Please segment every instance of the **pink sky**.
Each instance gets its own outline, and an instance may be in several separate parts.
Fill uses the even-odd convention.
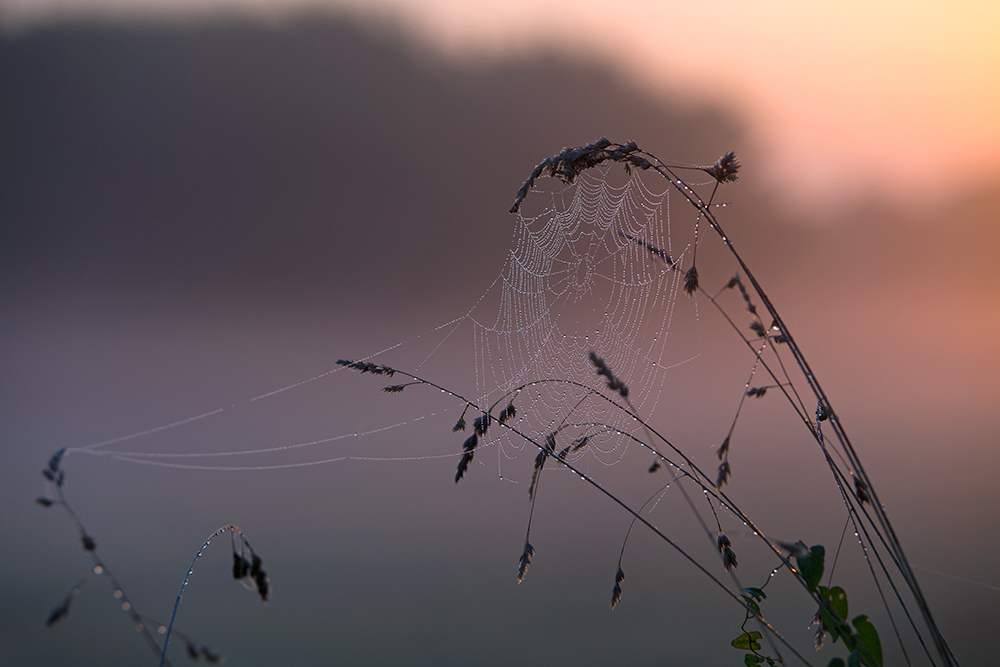
[[[58,0],[6,0],[0,15],[8,28],[86,12],[180,16],[209,10],[238,8],[274,18],[307,7],[347,8],[380,15],[409,26],[446,52],[463,55],[517,52],[544,43],[615,63],[641,85],[656,91],[688,90],[699,97],[719,101],[747,119],[763,154],[763,171],[792,182],[805,197],[838,198],[845,187],[893,193],[910,199],[933,198],[997,182],[1000,172],[1000,3],[985,0],[944,3],[927,0],[819,3],[768,0],[750,3],[731,0],[697,3],[654,0],[506,0],[500,4],[460,0]]]

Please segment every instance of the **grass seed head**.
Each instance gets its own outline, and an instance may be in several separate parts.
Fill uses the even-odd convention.
[[[518,584],[522,582],[531,563],[530,559],[535,555],[535,551],[532,545],[526,542],[524,549],[519,561],[517,577]]]
[[[68,614],[71,598],[72,597],[67,597],[62,604],[51,611],[46,621],[46,626],[51,626],[60,620]]]
[[[595,366],[597,375],[607,377],[607,387],[612,390],[620,394],[623,398],[627,398],[629,393],[628,387],[618,378],[614,374],[612,370],[607,365],[603,358],[597,356],[594,351],[590,351],[588,356],[592,364]]]
[[[719,491],[727,483],[731,473],[731,468],[728,460],[724,460],[719,466],[716,487]]]
[[[267,603],[271,588],[269,579],[262,567],[262,561],[259,556],[253,554],[249,572],[249,576],[256,587],[263,601]]]
[[[724,533],[720,532],[718,538],[717,543],[720,554],[723,556],[723,563],[726,570],[730,571],[738,566],[737,557],[732,547],[730,539]]]
[[[698,289],[700,284],[698,271],[696,267],[692,266],[685,274],[684,281],[684,291],[689,297],[694,295],[694,294]]]
[[[739,178],[737,174],[740,167],[735,151],[730,151],[721,157],[711,167],[702,167],[701,169],[713,177],[720,183],[730,182],[735,183],[739,183]]]
[[[723,442],[720,446],[716,451],[716,455],[719,460],[723,460],[727,457],[730,446],[730,437],[732,436],[727,435]]]
[[[490,426],[492,417],[489,413],[485,413],[474,421],[474,430],[476,434],[481,435],[485,434]]]
[[[856,476],[855,475],[854,480],[856,494],[860,503],[865,504],[871,504],[871,499],[868,491],[868,487],[866,483]]]
[[[233,555],[233,568],[232,570],[233,578],[237,580],[241,580],[249,574],[250,566],[249,562],[241,555],[234,550]]]
[[[59,472],[60,468],[61,460],[66,451],[66,448],[62,448],[53,454],[48,463],[48,469],[54,473]]]
[[[467,451],[462,456],[457,467],[455,478],[455,482],[457,483],[461,480],[468,468],[469,464],[473,458],[473,451]]]
[[[509,419],[513,419],[516,415],[516,409],[512,402],[509,402],[505,409],[501,412],[497,419],[502,424],[506,423]]]
[[[814,625],[818,627],[817,628],[814,634],[814,646],[817,651],[823,647],[825,638],[827,632],[823,622],[819,609],[814,616],[810,624],[810,627]]]
[[[621,583],[626,579],[623,571],[620,566],[617,570],[611,603],[611,609],[613,610],[620,601],[622,592]]]
[[[552,176],[568,184],[574,183],[579,174],[586,170],[609,161],[622,163],[630,174],[632,169],[650,169],[652,165],[649,160],[640,154],[640,149],[633,140],[623,144],[614,144],[604,136],[591,144],[574,148],[565,148],[557,155],[547,158],[537,165],[518,191],[514,203],[510,209],[510,213],[516,213],[536,180],[543,176]]]

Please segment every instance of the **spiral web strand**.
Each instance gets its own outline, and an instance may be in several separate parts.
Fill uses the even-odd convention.
[[[574,422],[573,437],[588,436],[598,456],[603,452],[607,463],[617,460],[615,433],[629,427],[630,417],[605,401],[587,400],[588,391],[608,393],[602,378],[596,375],[587,355],[592,351],[604,358],[629,388],[631,402],[643,415],[654,412],[670,367],[685,360],[669,362],[668,335],[678,302],[682,276],[636,240],[669,251],[672,245],[669,224],[669,193],[653,191],[636,175],[619,185],[612,184],[607,172],[595,171],[582,175],[574,185],[550,192],[545,208],[533,215],[518,213],[512,246],[493,299],[484,299],[470,315],[474,325],[478,389],[483,406],[517,393],[523,428],[537,437]],[[552,379],[569,380],[573,383],[538,382]],[[544,193],[534,192],[531,196],[545,202]]]
[[[682,294],[683,275],[650,250],[649,245],[672,253],[669,190],[654,191],[638,174],[622,180],[618,169],[608,167],[583,174],[572,187],[550,179],[532,194],[532,202],[541,204],[541,210],[516,215],[512,242],[502,271],[470,311],[427,332],[441,339],[429,356],[447,357],[451,340],[464,334],[473,338],[476,402],[484,410],[497,401],[517,403],[519,431],[540,438],[558,428],[567,440],[588,436],[589,452],[608,465],[619,461],[631,440],[620,434],[633,428],[632,419],[609,402],[593,399],[593,393],[609,393],[587,356],[592,351],[601,356],[629,388],[631,404],[642,414],[654,413],[670,369],[698,357],[698,351],[673,349],[669,342],[671,325],[679,304],[694,308]],[[299,442],[207,452],[114,451],[110,446],[179,427],[187,427],[228,410],[220,408],[151,429],[68,450],[153,466],[224,471],[266,470],[329,464],[349,460],[407,460],[434,459],[457,454],[416,453],[412,456],[338,455],[327,448],[366,436],[406,427],[423,418],[455,409],[451,407],[391,424]],[[312,448],[323,451],[305,461],[237,465],[211,463],[207,460],[287,452]],[[344,368],[337,367],[249,400],[255,403],[328,377]],[[523,439],[504,436],[493,442],[511,459],[524,445]],[[404,348],[421,334],[364,358],[375,362],[386,353]],[[692,247],[690,238],[685,238],[673,260],[680,264]]]

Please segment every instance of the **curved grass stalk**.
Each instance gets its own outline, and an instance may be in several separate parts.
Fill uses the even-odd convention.
[[[166,655],[175,619],[186,588],[192,575],[195,564],[210,544],[214,538],[227,532],[231,533],[234,562],[233,574],[235,579],[251,581],[263,600],[267,602],[270,592],[270,580],[261,566],[262,562],[251,547],[242,530],[237,526],[231,524],[219,528],[206,539],[195,555],[184,578],[174,603],[160,655],[160,667],[166,665]],[[210,662],[218,662],[212,656],[206,655]],[[237,536],[240,541],[237,548]]]
[[[674,171],[682,167],[673,167],[631,142],[616,144],[603,137],[594,143],[575,148],[569,148],[539,163],[518,192],[510,212],[517,212],[536,179],[542,176],[552,176],[570,184],[584,171],[607,162],[618,162],[628,170],[652,170],[661,176],[698,211],[698,220],[704,217],[737,262],[781,334],[816,400],[816,423],[807,417],[804,421],[823,452],[839,487],[842,473],[828,453],[821,422],[829,421],[837,443],[846,458],[855,487],[847,491],[840,487],[849,511],[857,514],[857,508],[870,503],[874,521],[867,511],[863,512],[888,552],[914,599],[943,664],[948,666],[957,665],[957,661],[935,621],[897,536],[860,459],[820,383],[781,316],[721,225],[711,209],[711,197],[707,203]],[[716,184],[712,191],[713,198],[720,183],[737,181],[738,162],[734,153],[728,153],[710,167],[694,167],[714,177]],[[685,291],[690,295],[699,289],[697,269],[692,265],[685,275]],[[659,250],[660,255],[675,269],[668,255]],[[922,645],[924,638],[914,626]],[[800,408],[788,397],[797,412]],[[927,655],[933,665],[934,659],[927,650]]]

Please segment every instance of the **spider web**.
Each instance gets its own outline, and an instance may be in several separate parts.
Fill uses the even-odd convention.
[[[654,414],[671,371],[700,355],[698,335],[693,349],[683,334],[679,345],[673,329],[688,330],[688,320],[678,327],[680,316],[693,314],[697,324],[697,300],[684,297],[685,291],[697,296],[699,287],[685,285],[684,264],[693,268],[698,242],[698,222],[705,205],[692,212],[689,187],[678,181],[667,181],[680,195],[677,202],[686,215],[680,242],[672,238],[670,190],[651,188],[638,173],[620,179],[620,168],[586,170],[571,186],[549,178],[525,200],[538,211],[523,207],[515,219],[513,241],[501,273],[468,313],[433,329],[444,336],[426,358],[452,358],[444,345],[462,324],[472,328],[476,396],[473,402],[460,401],[457,410],[493,416],[514,404],[518,414],[506,422],[510,429],[493,429],[483,447],[496,444],[501,458],[557,440],[558,458],[565,465],[588,455],[609,466],[621,460],[639,428],[636,416]],[[817,405],[816,422],[792,383],[775,347],[791,341],[779,327],[779,317],[766,329],[739,274],[713,295],[701,291],[738,333],[742,331],[715,299],[725,290],[738,287],[757,339],[739,334],[753,353],[752,366],[728,433],[716,453],[721,462],[715,489],[721,491],[729,476],[728,444],[746,396],[762,397],[769,387],[784,393],[796,414],[814,433],[835,473],[839,494],[847,505],[849,521],[843,528],[841,541],[852,522],[873,580],[879,580],[867,550],[878,545],[867,533],[859,533],[860,518],[844,488],[848,479],[827,451],[833,451],[852,477],[851,462],[825,442],[820,423],[832,417],[824,396]],[[83,447],[59,451],[52,459],[57,462],[69,450],[150,465],[216,470],[257,470],[318,465],[346,460],[395,460],[451,457],[457,453],[397,457],[316,455],[304,462],[241,466],[218,466],[165,460],[276,453],[321,446],[412,425],[435,412],[362,431],[329,436],[305,442],[226,452],[114,452],[104,447],[194,423],[225,411],[223,407],[165,425]],[[703,490],[719,529],[719,550],[723,551],[721,515],[741,519],[724,498],[688,473]],[[611,389],[596,371],[591,355],[598,355],[628,388],[628,400]],[[359,362],[342,362],[355,370],[388,372],[390,367],[377,365],[386,354],[407,344],[405,340]],[[345,369],[341,367],[253,398],[251,403],[291,390]],[[775,384],[752,388],[750,384],[762,366]],[[867,481],[862,480],[857,492],[857,504],[870,503]],[[456,482],[471,459],[475,443],[462,454]],[[534,551],[526,536],[519,577]],[[680,477],[680,472],[639,508],[640,512]],[[390,394],[423,380],[385,387]],[[768,346],[775,360],[770,368],[762,355]],[[567,445],[584,442],[588,446],[572,452]],[[890,583],[892,579],[879,556],[878,561]],[[713,537],[707,523],[701,522],[711,542]],[[681,472],[681,466],[660,455],[669,464]],[[536,458],[534,485],[541,467]],[[887,613],[889,605],[879,589]],[[697,468],[683,455],[691,470]]]
[[[556,190],[533,191],[526,201],[543,206],[531,214],[518,212],[512,246],[498,282],[469,315],[474,324],[476,372],[481,407],[513,399],[520,413],[519,429],[537,439],[556,430],[571,435],[559,447],[586,435],[592,452],[606,463],[618,461],[627,443],[618,436],[635,425],[631,416],[594,393],[612,394],[590,360],[591,351],[603,359],[629,389],[629,399],[640,414],[651,414],[655,409],[670,368],[693,357],[668,348],[669,333],[682,291],[683,276],[663,256],[672,254],[669,191],[655,191],[637,174],[616,184],[611,169],[586,172],[570,187],[552,178],[545,181]],[[503,444],[519,448],[523,441],[511,438]],[[678,262],[692,246],[689,242],[682,247]]]
[[[586,171],[570,186],[556,179],[542,179],[516,215],[512,242],[501,273],[467,313],[426,333],[444,336],[416,370],[420,370],[431,357],[452,366],[456,353],[449,340],[460,327],[472,329],[476,407],[494,414],[512,401],[517,407],[516,430],[538,442],[558,431],[560,448],[586,435],[589,446],[570,459],[590,454],[609,466],[622,459],[636,427],[621,398],[609,390],[589,359],[591,351],[602,358],[629,389],[629,400],[639,415],[654,413],[670,370],[699,356],[699,346],[671,340],[671,327],[682,303],[695,313],[696,302],[682,295],[683,272],[678,270],[694,247],[693,225],[684,224],[686,238],[678,245],[671,239],[670,190],[652,188],[638,173],[626,176],[620,167],[612,166]],[[325,464],[348,460],[415,460],[457,456],[456,452],[382,456],[370,451],[360,455],[328,450],[352,440],[413,425],[427,416],[428,412],[371,428],[298,442],[222,451],[124,451],[110,447],[197,423],[235,408],[228,405],[154,428],[68,450],[131,462],[176,468],[222,470],[265,470]],[[502,458],[514,458],[528,443],[523,438],[500,429],[486,445],[499,445]],[[252,398],[251,405],[346,370],[341,366]],[[289,454],[296,449],[312,456],[232,466],[233,457]],[[421,334],[363,358],[378,363],[426,334]],[[692,208],[680,199],[686,222],[693,220]]]

